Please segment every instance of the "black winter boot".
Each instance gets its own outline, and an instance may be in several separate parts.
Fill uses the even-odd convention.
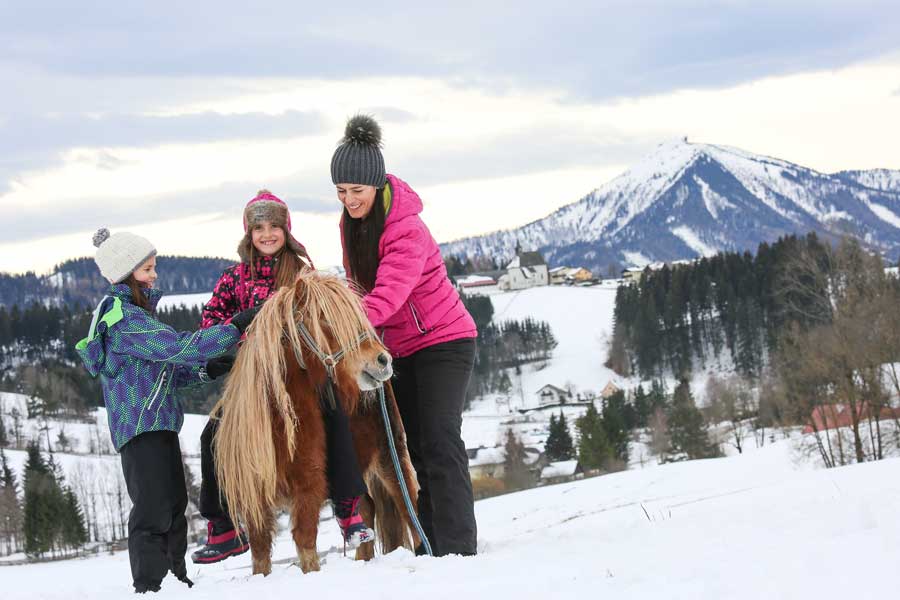
[[[208,543],[191,555],[192,562],[196,564],[209,564],[219,562],[229,557],[245,553],[250,547],[246,534],[241,530],[236,530],[230,520],[224,519],[215,519],[208,522]]]

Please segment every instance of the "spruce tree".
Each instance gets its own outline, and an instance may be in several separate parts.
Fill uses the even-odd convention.
[[[504,469],[504,482],[508,490],[514,490],[523,489],[531,486],[533,479],[525,462],[526,456],[524,445],[511,429],[507,429],[504,447],[505,452]]]
[[[683,378],[674,391],[672,405],[667,416],[667,420],[673,453],[684,453],[688,460],[718,456],[718,451],[709,439],[706,425],[702,414],[696,406],[691,393],[689,383]]]
[[[16,551],[21,540],[22,518],[22,508],[18,498],[18,486],[15,475],[9,465],[4,451],[0,448],[0,477],[0,526],[0,533],[5,541],[5,550],[7,555]]]
[[[550,424],[548,437],[545,446],[545,453],[549,461],[557,461],[570,460],[575,457],[575,452],[573,442],[564,413],[561,412],[558,420],[555,415],[551,415]]]
[[[2,411],[0,411],[0,447],[5,447],[8,445],[9,441],[5,424],[3,417]]]
[[[64,545],[72,549],[76,549],[84,545],[87,541],[87,530],[83,513],[75,495],[71,488],[66,487],[63,493],[63,505],[61,531],[62,541]]]
[[[52,466],[43,459],[35,440],[28,445],[28,456],[24,473],[24,533],[26,554],[39,556],[55,548],[60,540],[63,508],[63,496]]]
[[[629,437],[628,412],[624,392],[619,390],[607,398],[604,402],[601,417],[602,427],[611,452],[611,456],[627,465],[628,457],[628,445]]]
[[[587,412],[576,420],[576,427],[579,435],[578,448],[578,457],[583,469],[598,469],[604,467],[611,456],[611,450],[604,431],[601,417],[593,403],[588,406]]]

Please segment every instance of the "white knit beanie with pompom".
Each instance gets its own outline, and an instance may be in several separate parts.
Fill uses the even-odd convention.
[[[101,228],[93,235],[93,245],[98,248],[95,257],[95,261],[102,275],[113,284],[119,283],[124,280],[136,269],[148,259],[156,254],[156,250],[152,243],[143,237],[127,232],[121,232],[111,235],[107,229]]]

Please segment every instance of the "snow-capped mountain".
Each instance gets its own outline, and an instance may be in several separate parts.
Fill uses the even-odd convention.
[[[785,161],[723,146],[689,143],[686,139],[663,144],[628,171],[579,200],[522,227],[442,244],[444,254],[512,258],[517,242],[524,249],[540,250],[551,266],[567,264],[582,265],[603,273],[609,264],[640,265],[653,261],[684,259],[725,250],[755,250],[760,242],[773,241],[784,234],[804,234],[813,230],[829,238],[851,233],[895,261],[900,254],[900,171],[883,169],[826,174]]]

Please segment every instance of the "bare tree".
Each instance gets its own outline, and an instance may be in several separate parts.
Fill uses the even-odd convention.
[[[738,452],[742,454],[744,439],[753,428],[753,423],[755,419],[752,393],[744,381],[737,376],[732,376],[725,379],[719,379],[711,375],[706,382],[706,396],[708,404],[708,413],[713,422],[726,424],[725,437],[723,441],[733,446]]]
[[[650,447],[651,451],[657,458],[660,464],[667,462],[669,451],[671,447],[671,438],[669,432],[665,410],[661,406],[657,408],[650,417],[648,425],[650,436]]]
[[[804,249],[780,276],[780,300],[793,314],[801,317],[789,327],[782,341],[777,369],[786,395],[798,421],[810,424],[825,465],[830,466],[883,458],[884,442],[880,419],[889,400],[883,375],[884,363],[893,363],[897,357],[897,349],[893,342],[897,337],[895,312],[900,300],[897,280],[886,275],[881,258],[870,254],[852,240],[845,240],[835,249],[827,248],[824,253],[814,256]]]

